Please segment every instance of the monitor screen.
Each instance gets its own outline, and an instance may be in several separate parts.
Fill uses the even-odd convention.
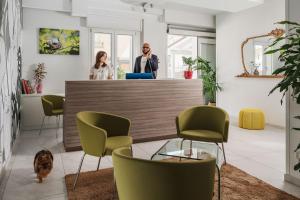
[[[153,79],[153,74],[151,73],[126,73],[126,79]]]

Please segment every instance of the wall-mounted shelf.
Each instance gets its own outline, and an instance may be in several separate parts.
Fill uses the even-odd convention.
[[[284,76],[282,75],[258,75],[244,74],[240,74],[242,75],[238,75],[235,77],[242,78],[284,78]]]

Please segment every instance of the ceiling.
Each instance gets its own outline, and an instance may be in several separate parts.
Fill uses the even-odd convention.
[[[172,9],[188,11],[195,12],[199,12],[213,14],[217,14],[221,12],[238,12],[264,3],[264,0],[121,0],[121,1],[132,5],[141,6],[146,5],[144,6],[149,6],[152,4],[154,8],[167,9]]]

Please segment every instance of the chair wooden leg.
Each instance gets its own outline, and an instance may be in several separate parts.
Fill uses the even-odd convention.
[[[226,165],[227,164],[226,159],[225,151],[223,141],[222,143],[222,147],[223,153],[225,164]]]
[[[86,154],[87,153],[84,153],[81,160],[77,173],[73,186],[73,190],[75,190],[76,185],[80,172],[84,158]]]
[[[57,127],[56,132],[56,138],[58,138],[59,124],[60,120],[59,116],[60,115],[56,116],[56,123]]]
[[[130,149],[132,158],[133,156],[133,149],[131,144]]]
[[[180,147],[180,150],[184,149],[183,148],[183,143],[185,139],[182,139]]]
[[[192,140],[190,140],[190,155],[192,155]]]
[[[185,139],[183,138],[180,145],[180,150],[184,149],[183,148],[183,143]],[[179,160],[180,162],[182,158],[180,156]]]
[[[101,159],[101,157],[99,157],[97,168],[97,172],[99,170]]]
[[[44,123],[45,117],[47,116],[44,116],[42,122],[39,133],[39,136],[41,134]]]

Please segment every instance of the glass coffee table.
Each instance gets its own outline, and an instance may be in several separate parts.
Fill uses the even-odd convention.
[[[220,169],[222,165],[224,162],[223,156],[223,152],[222,150],[217,144],[213,143],[194,141],[178,139],[179,138],[175,139],[172,139],[167,141],[157,152],[152,155],[151,160],[161,160],[171,158],[178,158],[178,160],[184,159],[201,160],[206,159],[212,157],[216,159],[216,165],[218,176],[218,199],[220,199],[221,188]]]

